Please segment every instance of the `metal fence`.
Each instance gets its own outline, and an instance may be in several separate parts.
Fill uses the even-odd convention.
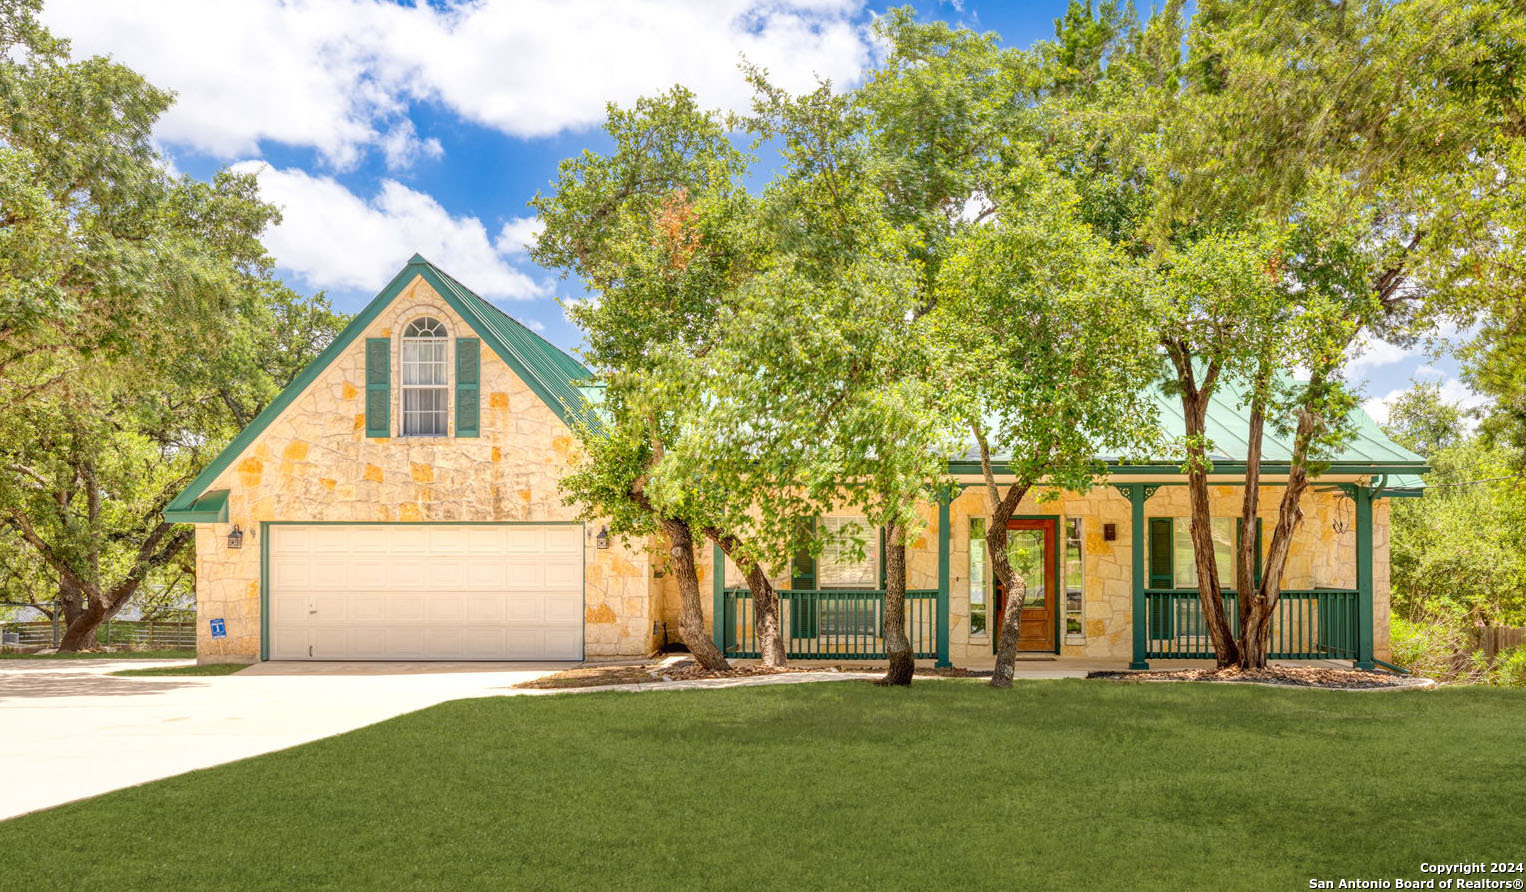
[[[857,660],[886,659],[883,631],[884,590],[780,590],[781,618],[787,655],[791,658]],[[759,657],[753,598],[748,588],[724,590],[723,630],[726,656],[745,659]],[[936,659],[936,618],[937,590],[907,590],[906,597],[907,632],[916,659]]]
[[[1275,659],[1321,659],[1356,660],[1358,644],[1358,591],[1339,589],[1287,590],[1281,593],[1272,618],[1272,638],[1268,657]],[[1147,590],[1145,594],[1148,632],[1148,658],[1213,658],[1214,652],[1198,592],[1177,590]],[[1234,591],[1223,592],[1226,614],[1233,629],[1238,623],[1238,601]]]

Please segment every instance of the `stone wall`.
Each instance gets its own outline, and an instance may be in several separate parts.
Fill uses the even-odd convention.
[[[207,488],[229,490],[229,524],[197,524],[199,655],[203,661],[251,661],[259,658],[261,521],[419,522],[424,521],[555,521],[576,519],[574,510],[564,505],[559,483],[571,460],[574,441],[568,428],[484,342],[481,357],[480,438],[366,438],[364,430],[364,337],[394,337],[392,424],[400,424],[397,398],[400,369],[396,336],[409,321],[426,313],[445,323],[450,337],[476,335],[422,279],[415,279],[332,364]],[[593,547],[598,523],[586,525],[585,651],[589,658],[644,655],[654,649],[653,622],[657,617],[657,591],[652,584],[647,547],[615,544],[605,551]],[[225,540],[234,523],[246,532],[243,549],[226,549]],[[206,619],[225,618],[227,638],[211,639]]]

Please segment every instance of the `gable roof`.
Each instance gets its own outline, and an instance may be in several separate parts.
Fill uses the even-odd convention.
[[[1426,459],[1392,441],[1360,406],[1355,406],[1348,417],[1355,434],[1330,461],[1330,473],[1419,475],[1430,471]],[[1222,377],[1209,402],[1205,431],[1214,448],[1209,456],[1217,471],[1231,473],[1243,472],[1247,451],[1248,400],[1242,383]],[[1126,463],[1120,455],[1099,455],[1113,473],[1178,473],[1183,458],[1177,453],[1168,453]],[[1150,393],[1157,408],[1161,431],[1168,442],[1186,436],[1185,421],[1179,397],[1169,395],[1159,384]],[[1285,473],[1292,457],[1292,439],[1267,425],[1262,442],[1262,466],[1265,473]],[[951,463],[951,471],[979,473],[979,447],[971,440],[963,456]],[[1010,453],[999,447],[993,450],[993,462],[1004,464]]]
[[[555,414],[570,425],[588,417],[588,403],[581,388],[593,374],[572,356],[560,350],[416,253],[390,283],[357,314],[324,350],[305,367],[262,412],[258,414],[166,508],[163,515],[168,522],[215,522],[227,520],[226,491],[207,493],[206,488],[379,316],[417,276],[423,279]]]

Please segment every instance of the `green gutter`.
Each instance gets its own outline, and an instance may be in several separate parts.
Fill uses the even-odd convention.
[[[1330,462],[1323,474],[1381,475],[1392,474],[1423,474],[1431,472],[1430,466],[1424,463],[1382,464],[1363,462]],[[1124,464],[1109,460],[1103,462],[1109,475],[1174,475],[1185,476],[1179,464]],[[948,462],[948,472],[953,475],[982,473],[980,463],[976,461],[956,460]],[[1243,474],[1246,470],[1244,461],[1220,461],[1213,463],[1211,474]],[[1262,462],[1261,469],[1262,474],[1285,474],[1290,472],[1290,462]],[[1009,463],[1002,461],[993,462],[993,472],[997,474],[1011,474]]]

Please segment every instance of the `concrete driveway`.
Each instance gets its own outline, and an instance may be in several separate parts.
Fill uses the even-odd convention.
[[[563,663],[263,663],[227,677],[110,677],[113,670],[183,663],[183,661],[91,660],[0,660],[0,743],[6,754],[0,774],[0,819],[133,785],[281,749],[350,730],[448,700],[511,693],[513,685],[576,665]]]

